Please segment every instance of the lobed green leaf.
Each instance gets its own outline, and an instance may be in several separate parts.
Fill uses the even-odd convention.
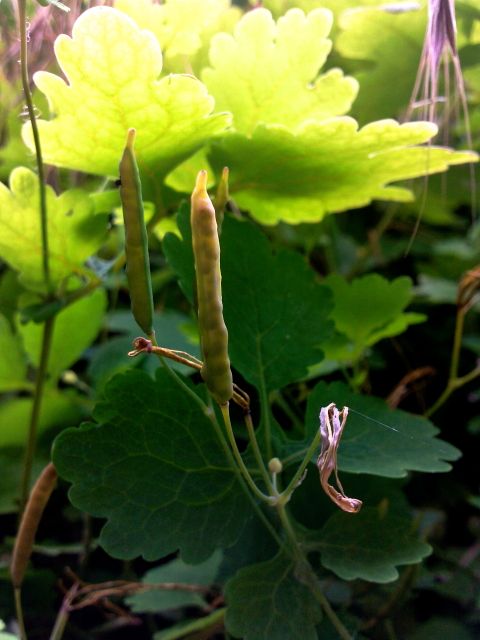
[[[127,130],[132,127],[137,130],[136,155],[140,169],[150,173],[153,169],[160,178],[230,124],[230,115],[220,113],[212,114],[214,103],[203,84],[192,76],[172,74],[159,79],[162,68],[162,54],[155,36],[150,32],[139,28],[133,20],[123,13],[110,7],[100,6],[84,11],[73,25],[72,38],[62,34],[55,42],[56,58],[68,82],[49,72],[37,72],[33,77],[39,89],[47,96],[53,117],[50,121],[38,120],[44,159],[48,163],[76,170],[108,176],[116,176]],[[30,124],[26,124],[23,133],[26,143],[32,148],[33,142]]]
[[[411,520],[387,512],[381,508],[363,507],[359,513],[354,515],[338,512],[331,517],[319,533],[318,542],[321,552],[321,561],[323,566],[331,570],[345,580],[363,579],[368,581],[384,583],[396,580],[399,574],[395,566],[419,563],[432,552],[431,546],[420,540],[413,530]]]
[[[300,583],[295,574],[295,568],[289,558],[281,554],[273,559],[243,568],[227,583],[225,595],[228,606],[226,616],[226,628],[232,635],[249,640],[317,640],[315,626],[322,618],[320,606],[306,586]]]
[[[233,366],[251,383],[260,388],[264,386],[269,390],[278,389],[305,376],[309,365],[319,361],[323,355],[319,346],[331,336],[332,326],[328,318],[331,307],[331,298],[327,288],[319,284],[307,263],[298,253],[282,250],[274,253],[265,235],[250,223],[228,218],[224,221],[221,238],[224,315],[229,333],[229,351]]]
[[[282,221],[293,224],[320,221],[326,214],[366,206],[374,200],[409,201],[414,197],[408,188],[390,184],[420,176],[444,171],[451,165],[477,161],[477,156],[470,152],[457,152],[447,148],[418,146],[430,140],[437,132],[435,124],[424,122],[400,124],[392,120],[377,121],[359,129],[356,121],[348,117],[339,117],[321,121],[306,121],[293,132],[281,125],[259,124],[250,136],[237,133],[229,133],[213,143],[209,159],[214,169],[219,172],[224,165],[230,167],[230,191],[237,204],[261,223],[272,225]]]
[[[235,27],[234,35],[222,33],[213,38],[210,50],[210,60],[212,67],[203,70],[202,79],[214,97],[218,108],[231,111],[234,117],[233,124],[238,132],[250,135],[259,123],[280,124],[293,128],[310,119],[320,120],[344,114],[349,110],[359,87],[353,78],[345,78],[340,69],[333,69],[322,75],[318,74],[326,59],[332,44],[328,37],[332,23],[332,17],[329,11],[318,9],[306,15],[299,9],[291,9],[275,23],[270,12],[265,9],[256,9],[243,17]]]
[[[104,403],[97,405],[94,415],[99,424],[85,424],[79,429],[67,429],[55,441],[53,455],[55,465],[60,475],[71,482],[70,499],[74,505],[96,516],[109,519],[101,533],[100,542],[108,553],[117,558],[132,558],[142,554],[148,560],[158,559],[178,549],[185,562],[198,563],[209,557],[217,547],[229,547],[240,535],[249,511],[249,506],[215,433],[211,422],[185,392],[164,370],[158,371],[154,381],[144,372],[132,370],[112,378],[106,387]]]
[[[17,167],[10,176],[10,189],[0,183],[0,256],[20,273],[20,282],[28,289],[39,292],[44,292],[44,286],[42,266],[42,245],[39,206],[38,177],[29,168]],[[79,189],[66,191],[57,197],[52,188],[46,187],[48,217],[49,245],[49,260],[52,283],[56,286],[73,274],[84,271],[83,264],[88,257],[95,253],[105,240],[107,227],[107,215],[93,215],[93,206],[87,194]]]

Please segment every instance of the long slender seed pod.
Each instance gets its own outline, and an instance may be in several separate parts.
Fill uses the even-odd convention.
[[[134,144],[136,132],[133,128],[128,131],[126,145],[119,165],[120,177],[120,193],[123,211],[125,230],[125,243],[127,267],[127,276],[130,294],[132,312],[137,323],[148,337],[154,337],[153,322],[153,300],[148,250],[148,239],[144,219],[141,185],[138,168],[134,152]]]
[[[193,250],[195,261],[198,305],[198,316],[201,345],[204,363],[201,370],[201,374],[210,392],[218,403],[225,404],[233,397],[233,385],[228,352],[228,333],[223,317],[223,309],[221,291],[220,250],[215,210],[206,190],[207,171],[200,171],[191,199],[191,219]]]
[[[55,488],[57,479],[57,473],[53,464],[49,463],[42,472],[32,489],[21,520],[13,552],[10,568],[12,583],[15,589],[19,589],[23,581],[24,576],[31,554],[38,526],[47,503],[54,488]]]
[[[217,188],[215,199],[215,211],[218,230],[220,236],[223,221],[225,208],[230,198],[229,193],[229,185],[228,181],[229,177],[229,167],[224,167],[222,171],[222,175]]]

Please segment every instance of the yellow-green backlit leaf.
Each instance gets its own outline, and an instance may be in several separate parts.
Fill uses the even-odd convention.
[[[136,154],[140,169],[154,170],[157,176],[162,177],[216,134],[224,130],[230,119],[229,114],[212,114],[214,103],[203,84],[195,78],[187,75],[171,75],[158,79],[162,69],[162,56],[158,42],[151,32],[140,29],[131,18],[113,8],[101,6],[87,10],[75,22],[71,37],[60,35],[54,44],[58,62],[67,80],[48,72],[37,72],[34,77],[36,85],[47,96],[53,117],[50,121],[38,120],[45,162],[85,172],[109,176],[117,176],[119,159],[124,148],[126,131],[130,128],[137,129]],[[32,147],[31,127],[28,123],[24,129],[24,140]]]
[[[237,131],[250,135],[259,122],[280,124],[293,127],[309,119],[323,119],[343,114],[349,110],[358,88],[357,83],[353,78],[344,77],[338,68],[317,77],[331,49],[331,41],[327,38],[332,24],[331,12],[319,9],[306,15],[299,9],[291,10],[275,23],[270,12],[264,9],[258,9],[245,15],[236,26],[234,36],[222,32],[213,38],[210,53],[211,68],[205,69],[201,77],[215,98],[217,108],[231,111],[234,116],[234,125]]]
[[[378,121],[359,129],[356,121],[348,117],[339,117],[320,122],[307,122],[294,133],[279,125],[258,125],[251,138],[237,133],[226,134],[222,140],[214,144],[210,160],[215,170],[219,172],[224,165],[230,167],[230,192],[239,206],[250,211],[253,217],[264,224],[274,224],[280,221],[294,223],[319,221],[328,213],[366,206],[373,200],[410,201],[413,197],[410,189],[389,183],[447,170],[449,165],[476,161],[478,156],[469,152],[456,152],[448,148],[415,146],[427,142],[437,131],[435,124],[424,122],[400,124],[393,120]]]
[[[42,264],[42,246],[39,207],[39,198],[38,177],[29,168],[17,167],[10,176],[10,189],[0,183],[0,257],[10,264],[12,268],[19,272],[21,282],[26,288],[36,291],[44,291]],[[92,202],[86,193],[78,189],[66,191],[58,197],[50,186],[46,190],[47,201],[49,240],[49,261],[52,284],[57,285],[65,278],[82,270],[82,265],[87,258],[97,251],[105,239],[107,220],[106,215],[94,215]]]
[[[114,6],[131,17],[141,28],[151,30],[157,38],[165,59],[164,70],[187,73],[196,72],[207,62],[210,40],[214,33],[221,31],[230,32],[241,15],[240,8],[231,6],[230,0],[167,0],[160,5],[150,0],[116,0]]]

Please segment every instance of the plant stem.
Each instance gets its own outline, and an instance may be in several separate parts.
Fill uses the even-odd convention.
[[[41,235],[42,241],[42,262],[43,274],[46,288],[48,295],[53,293],[50,276],[48,232],[46,194],[44,169],[40,139],[28,77],[27,52],[26,9],[26,0],[18,0],[19,27],[20,37],[20,57],[22,85],[33,135],[38,175],[40,208]]]
[[[271,496],[264,494],[257,486],[250,474],[244,462],[237,445],[231,423],[229,412],[229,407],[228,403],[220,406],[226,429],[228,438],[230,443],[235,460],[246,482],[256,497],[264,502],[271,504],[272,500]]]
[[[460,356],[461,344],[463,333],[465,313],[465,308],[458,308],[457,312],[451,358],[449,376],[446,387],[437,400],[425,413],[425,417],[430,417],[446,402],[452,393],[464,385],[472,381],[480,376],[480,367],[476,367],[466,375],[459,377],[458,375]]]
[[[300,564],[305,573],[304,579],[312,594],[322,608],[341,639],[342,640],[352,640],[351,635],[338,617],[325,596],[319,583],[318,579],[298,541],[284,504],[278,503],[277,510],[280,520],[291,544],[293,559]]]
[[[250,413],[245,413],[244,418],[248,434],[256,461],[263,478],[268,491],[271,495],[274,493],[272,481],[267,470],[259,447]]]
[[[40,359],[35,378],[35,387],[29,425],[28,436],[24,460],[21,487],[21,513],[27,501],[30,490],[31,475],[36,443],[36,440],[45,383],[48,371],[48,363],[52,340],[55,322],[55,315],[45,321],[43,328]]]
[[[280,391],[276,391],[273,395],[273,400],[281,409],[285,414],[291,421],[295,432],[303,436],[303,428],[304,426],[302,422],[292,409],[289,404]]]
[[[300,482],[304,472],[312,457],[319,447],[320,439],[320,432],[318,431],[308,449],[299,467],[288,485],[280,495],[279,499],[284,505],[288,502],[293,492]]]
[[[263,376],[261,376],[260,385],[260,398],[262,410],[263,425],[265,432],[265,447],[267,459],[270,460],[273,455],[271,439],[271,428],[270,415],[269,402],[267,390],[265,384],[265,380]]]
[[[232,456],[232,452],[217,421],[214,413],[202,400],[177,374],[167,363],[164,358],[157,354],[162,364],[166,369],[171,378],[184,390],[199,407],[202,412],[211,422],[221,445],[230,464],[236,475],[241,486],[252,505],[252,507],[259,518],[280,547],[284,548],[284,543],[270,522],[257,503],[249,490],[241,472]],[[251,478],[250,474],[244,465],[248,476]],[[267,500],[269,496],[264,496]]]
[[[463,308],[458,308],[457,310],[453,343],[449,377],[449,381],[455,380],[458,376],[459,363],[461,346],[464,324],[465,312]]]
[[[20,640],[27,640],[27,636],[24,622],[23,611],[21,600],[21,588],[15,588],[14,591],[15,608],[17,620],[18,625],[19,629]]]

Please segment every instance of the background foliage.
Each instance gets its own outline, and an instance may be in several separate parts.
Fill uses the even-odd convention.
[[[476,161],[479,141],[480,0],[457,0],[458,45],[467,87],[474,150],[469,148],[453,87],[437,124],[405,118],[419,62],[426,25],[426,2],[385,4],[375,0],[266,0],[261,7],[233,6],[226,0],[116,0],[110,3],[70,1],[70,12],[28,2],[29,69],[47,175],[49,258],[53,294],[49,297],[42,269],[42,242],[32,128],[25,117],[14,10],[1,4],[0,151],[0,516],[1,527],[0,616],[16,634],[7,563],[14,539],[36,374],[41,366],[45,321],[53,324],[32,477],[52,458],[61,478],[42,523],[24,589],[24,607],[31,638],[49,638],[64,596],[54,585],[60,577],[65,591],[75,582],[67,566],[88,585],[123,579],[132,583],[197,585],[195,590],[138,589],[83,603],[70,612],[64,638],[244,638],[248,640],[313,640],[339,637],[316,592],[324,593],[350,637],[376,640],[473,639],[479,635],[479,493],[476,448],[479,432],[478,275],[465,278],[480,262],[480,226],[472,217],[472,176],[467,163]],[[340,513],[323,492],[313,463],[288,504],[289,519],[305,560],[285,552],[289,540],[274,511],[249,494],[235,466],[220,418],[197,374],[174,362],[174,375],[152,356],[127,357],[138,330],[130,313],[124,264],[124,231],[116,179],[127,130],[137,129],[136,151],[143,185],[155,304],[155,328],[160,345],[201,357],[195,309],[194,272],[188,200],[198,169],[208,168],[212,195],[225,165],[230,169],[230,198],[221,232],[223,301],[234,379],[252,398],[252,416],[263,457],[282,460],[281,486],[287,486],[318,432],[319,409],[333,402],[351,409],[337,460],[346,493],[365,502],[359,514]],[[239,411],[232,409],[233,426],[245,461],[262,490],[266,489]],[[406,252],[418,216],[421,228]]]

